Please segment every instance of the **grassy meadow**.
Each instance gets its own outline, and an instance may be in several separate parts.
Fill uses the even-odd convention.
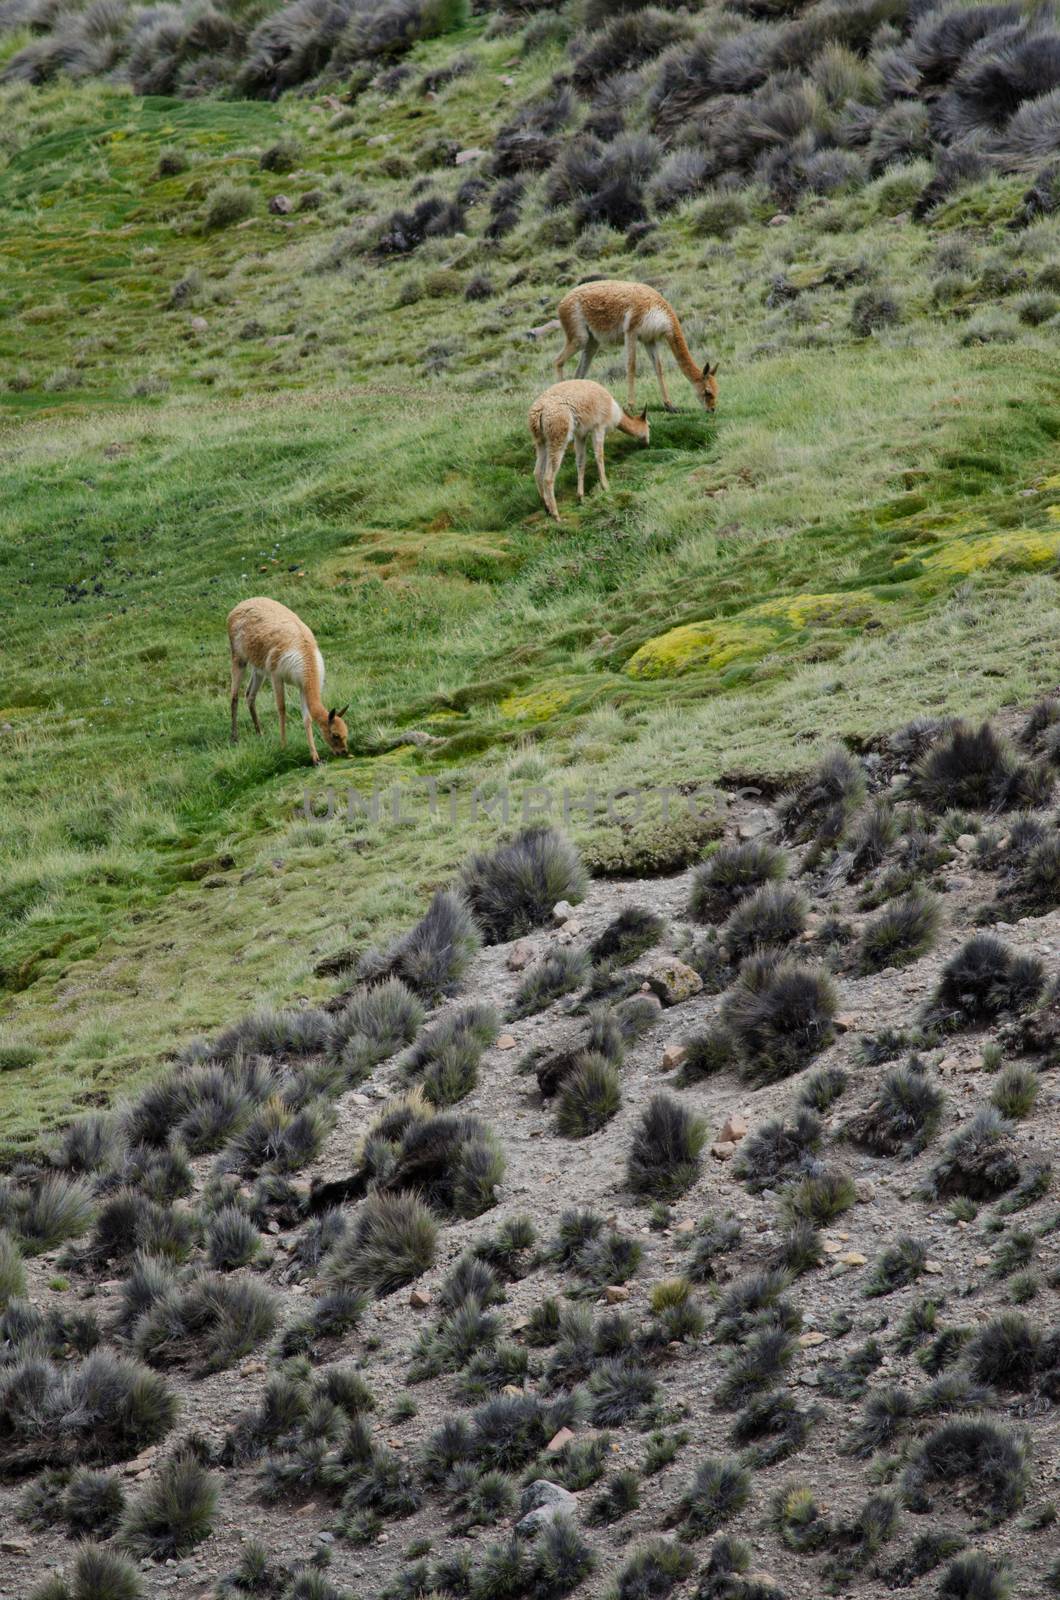
[[[853,195],[805,198],[775,227],[776,205],[760,192],[681,205],[640,243],[602,225],[578,233],[537,202],[501,241],[472,230],[426,241],[408,259],[372,260],[356,244],[366,218],[400,205],[419,174],[452,189],[461,177],[440,145],[484,146],[513,101],[546,85],[562,54],[555,40],[526,51],[478,23],[412,52],[417,73],[465,49],[474,66],[438,90],[247,101],[145,97],[102,83],[0,89],[0,337],[5,645],[0,718],[0,1137],[19,1148],[70,1114],[142,1082],[184,1041],[262,1003],[333,992],[318,962],[406,924],[471,847],[502,824],[470,806],[475,789],[693,787],[736,773],[783,775],[832,737],[862,735],[922,713],[982,713],[1054,685],[1060,618],[1060,366],[1055,353],[1060,221],[1011,228],[1025,183],[995,174],[912,221],[924,162],[892,167]],[[607,443],[612,492],[574,505],[572,458],[560,479],[561,528],[547,522],[533,483],[526,408],[552,377],[554,338],[527,340],[566,288],[590,273],[649,279],[678,306],[695,355],[720,361],[718,413],[708,418],[675,372],[675,415],[655,409],[649,449],[616,435]],[[313,627],[328,664],[328,702],[350,703],[352,760],[311,773],[297,716],[282,752],[267,690],[259,702],[266,737],[228,745],[227,610],[258,592],[292,605]],[[712,828],[652,813],[636,824],[576,813],[571,828],[598,865],[629,871],[691,858]],[[404,817],[305,819],[304,792],[423,790],[424,777],[454,796],[455,819],[409,800]],[[885,287],[895,304],[881,325],[866,328],[865,295]],[[215,197],[225,184],[245,195],[222,226]],[[621,389],[618,364],[601,355],[592,375]],[[291,155],[272,171],[261,153],[285,142]],[[657,399],[642,358],[640,392]]]

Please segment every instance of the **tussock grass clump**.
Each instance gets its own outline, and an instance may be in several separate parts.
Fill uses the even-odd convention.
[[[990,1097],[991,1103],[1002,1117],[1014,1120],[1021,1120],[1031,1115],[1034,1109],[1039,1089],[1039,1077],[1035,1069],[1019,1064],[1010,1064],[1001,1070],[992,1087]]]
[[[860,939],[857,956],[858,969],[863,973],[876,972],[888,967],[901,967],[916,961],[933,947],[936,941],[941,919],[939,903],[936,897],[921,889],[914,889],[892,902],[864,928]]]
[[[865,778],[860,765],[841,747],[827,751],[813,771],[786,794],[778,804],[777,810],[785,835],[799,842],[807,842],[813,839],[822,844],[835,844],[842,837],[848,822],[865,799]]]
[[[207,1254],[211,1267],[218,1271],[229,1271],[249,1265],[260,1253],[263,1247],[262,1237],[250,1219],[235,1205],[223,1207],[211,1218],[207,1227],[206,1240]]]
[[[848,871],[851,878],[858,879],[877,869],[900,837],[901,827],[894,806],[889,800],[876,798],[872,800],[856,820],[851,830],[849,846],[852,855]]]
[[[217,1480],[192,1454],[183,1453],[163,1464],[145,1490],[129,1508],[123,1520],[118,1541],[132,1554],[157,1560],[183,1556],[208,1537],[213,1529],[218,1499]]]
[[[580,987],[588,977],[588,958],[583,951],[560,947],[550,951],[530,969],[517,991],[508,1014],[513,1020],[534,1015],[547,1008],[556,1000]]]
[[[986,1556],[977,1551],[959,1557],[951,1563],[942,1577],[937,1592],[940,1600],[1010,1600],[1013,1591],[1008,1575]]]
[[[95,1544],[87,1543],[78,1550],[70,1575],[54,1576],[45,1580],[31,1592],[30,1600],[140,1600],[144,1593],[143,1582],[137,1569],[124,1555]]]
[[[573,1071],[564,1080],[559,1094],[556,1115],[557,1130],[566,1138],[585,1138],[599,1131],[617,1114],[621,1104],[621,1088],[618,1073],[609,1061],[597,1053],[587,1052]]]
[[[808,1437],[811,1425],[816,1419],[814,1414],[801,1411],[793,1397],[783,1393],[771,1393],[753,1397],[735,1419],[729,1437],[732,1443],[743,1450],[743,1460],[756,1470],[777,1464],[801,1449]]]
[[[657,1391],[657,1381],[649,1368],[626,1356],[602,1359],[593,1369],[587,1385],[590,1398],[590,1421],[597,1428],[623,1425],[640,1416],[654,1401]]]
[[[788,1276],[780,1271],[752,1272],[736,1280],[720,1297],[715,1322],[716,1337],[722,1342],[738,1343],[750,1332],[762,1327],[781,1327],[786,1331],[797,1331],[801,1324],[799,1314],[790,1301],[783,1296],[791,1284]]]
[[[751,1473],[737,1461],[709,1456],[699,1467],[674,1510],[672,1520],[680,1524],[680,1537],[688,1542],[711,1534],[745,1507],[750,1497]]]
[[[481,943],[481,936],[473,915],[462,896],[450,890],[439,890],[435,894],[425,915],[417,925],[386,949],[367,953],[358,965],[358,977],[363,981],[376,983],[388,978],[400,979],[412,992],[428,1003],[433,1003],[457,989]]]
[[[684,1581],[695,1568],[695,1559],[688,1549],[675,1541],[660,1539],[637,1549],[619,1570],[608,1600],[664,1600],[678,1584]]]
[[[930,1184],[938,1197],[964,1196],[973,1200],[992,1200],[1013,1188],[1019,1182],[1020,1170],[1012,1148],[1011,1127],[993,1107],[978,1111],[970,1122],[951,1136],[930,1176]]]
[[[790,1124],[776,1118],[767,1122],[741,1144],[733,1171],[753,1194],[774,1187],[780,1179],[790,1176],[792,1170],[808,1165],[819,1148],[823,1137],[822,1125],[816,1114],[808,1109],[799,1109]]]
[[[945,1095],[929,1078],[918,1058],[914,1057],[906,1067],[893,1070],[884,1077],[876,1100],[866,1109],[852,1116],[843,1127],[843,1136],[856,1145],[878,1156],[901,1156],[908,1158],[925,1148],[938,1131],[945,1103]]]
[[[624,1469],[611,1475],[604,1487],[591,1501],[586,1519],[593,1526],[611,1526],[640,1507],[640,1486],[638,1473],[632,1469]]]
[[[324,1054],[331,1044],[332,1024],[329,1014],[320,1007],[309,1006],[256,1011],[219,1034],[208,1048],[208,1060],[230,1062],[236,1069],[236,1081],[245,1080],[248,1091],[253,1093],[255,1065],[247,1059],[256,1055],[287,1062]],[[171,1091],[191,1102],[188,1081],[177,1077],[171,1084]],[[259,1091],[254,1098],[265,1097]]]
[[[393,978],[359,990],[334,1020],[332,1051],[345,1071],[350,1083],[361,1081],[375,1065],[411,1043],[422,1025],[424,1017],[423,1005],[401,980]]]
[[[325,1259],[322,1268],[323,1279],[333,1289],[341,1291],[362,1291],[382,1298],[418,1277],[434,1263],[438,1226],[426,1206],[412,1194],[376,1194],[368,1197],[361,1207],[349,1232]]]
[[[706,1124],[669,1095],[657,1094],[650,1101],[635,1132],[627,1163],[627,1176],[630,1186],[636,1194],[666,1200],[678,1198],[695,1182],[699,1174],[701,1153],[707,1137]]]
[[[536,1230],[531,1219],[524,1214],[507,1219],[497,1228],[494,1234],[476,1240],[472,1248],[472,1253],[476,1261],[484,1264],[496,1274],[507,1281],[515,1281],[525,1277],[535,1264],[534,1249],[536,1242]]]
[[[408,1081],[418,1084],[427,1102],[440,1107],[458,1103],[474,1088],[478,1080],[478,1069],[483,1051],[493,1043],[499,1030],[499,1019],[493,1007],[477,1004],[464,1007],[447,1016],[427,1030],[401,1061],[401,1070]]]
[[[916,1281],[924,1271],[927,1261],[927,1251],[924,1245],[910,1236],[905,1235],[899,1237],[893,1246],[886,1247],[876,1258],[867,1276],[863,1291],[867,1296],[877,1297],[889,1294]]]
[[[161,1378],[143,1367],[139,1362],[98,1351],[79,1364],[55,1367],[32,1356],[9,1365],[0,1375],[0,1413],[6,1418],[0,1443],[0,1477],[13,1477],[41,1468],[125,1460],[164,1438],[177,1418],[177,1398]]]
[[[787,1484],[777,1492],[772,1501],[770,1512],[770,1522],[786,1547],[799,1554],[807,1554],[827,1546],[833,1535],[832,1524],[821,1508],[810,1488],[803,1484]]]
[[[765,842],[750,841],[720,847],[694,872],[689,904],[689,914],[698,921],[706,923],[721,921],[749,894],[771,882],[778,882],[788,875],[788,859],[784,851]]]
[[[334,1122],[334,1111],[324,1099],[316,1099],[296,1110],[277,1095],[270,1098],[254,1112],[226,1147],[225,1159],[244,1174],[256,1174],[265,1171],[276,1174],[295,1172],[305,1167],[318,1155]]]
[[[910,794],[933,811],[940,814],[950,810],[997,811],[1019,808],[1031,809],[1047,804],[1055,781],[1046,763],[1022,762],[986,721],[977,729],[961,721],[939,739],[918,764],[910,780]]]
[[[798,1104],[824,1116],[842,1095],[848,1085],[847,1073],[840,1067],[832,1066],[817,1069],[806,1078],[799,1092]]]
[[[713,1280],[716,1275],[716,1263],[718,1259],[732,1252],[740,1243],[742,1232],[739,1222],[730,1217],[721,1218],[708,1213],[700,1222],[691,1238],[689,1257],[685,1270],[691,1280],[700,1283]]]
[[[204,231],[213,232],[228,228],[251,217],[257,209],[257,193],[252,187],[225,181],[219,184],[209,193],[203,214]]]
[[[93,1113],[70,1122],[63,1130],[50,1157],[52,1164],[67,1173],[86,1175],[106,1170],[118,1160],[122,1144],[120,1123],[114,1115]]]
[[[838,995],[829,976],[792,960],[779,960],[771,956],[754,956],[745,961],[722,1006],[722,1021],[735,1037],[743,1055],[742,1076],[755,1085],[776,1082],[801,1069],[831,1042]]]
[[[739,1061],[739,1053],[735,1037],[726,1027],[716,1024],[703,1032],[691,1036],[683,1041],[687,1054],[680,1067],[677,1081],[680,1086],[687,1087],[723,1072],[735,1070]]]
[[[741,1410],[755,1397],[778,1386],[781,1382],[797,1351],[796,1341],[784,1327],[767,1325],[751,1333],[730,1357],[715,1391],[715,1404],[725,1410]]]
[[[782,1198],[782,1213],[789,1224],[803,1219],[823,1227],[854,1206],[856,1198],[854,1182],[848,1173],[837,1167],[822,1167],[787,1190]]]
[[[769,883],[745,897],[727,919],[721,934],[724,944],[734,962],[764,949],[777,949],[793,942],[805,930],[808,906],[803,896],[791,886],[783,883]]]
[[[226,1278],[205,1272],[186,1283],[167,1287],[149,1307],[134,1327],[133,1342],[138,1354],[153,1366],[194,1366],[204,1372],[226,1370],[273,1334],[276,1324],[276,1295],[263,1284],[250,1278]]]
[[[943,1026],[959,1026],[990,1021],[1007,1012],[1027,1011],[1040,997],[1046,979],[1042,965],[1035,957],[1015,955],[1001,940],[989,934],[978,934],[968,940],[944,968],[932,1002],[932,1013]]]
[[[91,1225],[96,1209],[91,1189],[85,1180],[55,1173],[47,1175],[26,1189],[14,1189],[7,1223],[14,1231],[25,1254],[33,1256],[54,1248],[67,1239],[81,1236]]]
[[[811,1222],[802,1220],[788,1227],[782,1235],[774,1255],[774,1261],[777,1268],[795,1277],[801,1276],[822,1264],[824,1258],[823,1243],[819,1232]]]
[[[515,938],[547,923],[553,906],[562,899],[575,904],[583,898],[587,881],[577,850],[560,834],[549,827],[532,827],[488,853],[476,853],[467,861],[460,874],[460,886],[488,942],[496,943]]]
[[[912,1511],[925,1512],[933,1509],[933,1495],[945,1494],[948,1504],[961,1503],[985,1525],[992,1525],[1013,1514],[1023,1503],[1030,1474],[1028,1445],[1022,1437],[983,1416],[956,1417],[942,1424],[926,1439],[909,1462],[902,1476],[902,1492]]]
[[[638,905],[623,908],[592,943],[589,953],[594,964],[606,961],[619,966],[629,965],[659,942],[666,930],[662,918]]]
[[[362,1147],[359,1167],[348,1180],[321,1186],[314,1194],[315,1209],[363,1194],[369,1184],[386,1194],[415,1193],[437,1213],[475,1218],[496,1203],[495,1187],[504,1174],[504,1155],[494,1133],[478,1117],[452,1112],[435,1114],[415,1093],[390,1101],[370,1129]]]
[[[1042,1356],[1042,1339],[1039,1333],[1022,1314],[1014,1311],[1003,1313],[984,1326],[972,1339],[967,1347],[969,1370],[975,1380],[1008,1391],[1024,1391],[1032,1385]]]
[[[0,1312],[3,1312],[12,1300],[24,1298],[26,1291],[26,1269],[20,1251],[16,1242],[6,1230],[0,1228]]]

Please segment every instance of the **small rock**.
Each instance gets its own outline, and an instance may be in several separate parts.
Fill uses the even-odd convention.
[[[711,1153],[714,1158],[720,1161],[728,1161],[734,1155],[736,1148],[735,1143],[727,1141],[719,1141],[711,1145]]]
[[[938,1262],[928,1259],[924,1265],[924,1272],[930,1275],[941,1275],[943,1271],[942,1267]]]
[[[859,1204],[871,1204],[875,1198],[875,1186],[870,1180],[862,1178],[855,1180],[855,1190],[856,1198]]]
[[[534,947],[528,940],[520,940],[514,944],[507,954],[506,963],[509,970],[516,972],[524,970],[534,959]]]
[[[988,1268],[991,1264],[991,1257],[987,1254],[977,1254],[973,1259],[973,1264],[978,1268]]]
[[[473,147],[469,147],[458,152],[454,159],[454,165],[458,167],[462,166],[470,162],[484,157],[487,153],[484,149]]]
[[[499,1036],[496,1042],[496,1047],[501,1050],[509,1050],[516,1047],[517,1042],[514,1036],[509,1033],[506,1033]]]
[[[513,1384],[507,1384],[502,1386],[501,1393],[513,1397],[518,1397],[522,1395],[524,1391],[521,1387]]]
[[[768,226],[773,227],[778,227],[790,223],[791,219],[790,215],[782,212],[773,215],[768,222]]]
[[[412,1290],[409,1296],[409,1306],[415,1309],[427,1309],[432,1303],[432,1296],[429,1290],[420,1288]]]
[[[968,852],[975,849],[977,842],[976,835],[966,833],[957,837],[956,842],[956,848],[963,852]]]
[[[552,916],[554,921],[558,924],[563,924],[571,920],[574,915],[574,909],[568,901],[562,900],[555,904],[552,910]]]
[[[208,331],[208,323],[205,317],[199,316],[195,316],[190,319],[189,324],[190,330],[196,333],[204,333]]]
[[[857,1022],[855,1017],[852,1013],[845,1012],[836,1014],[833,1020],[836,1032],[842,1033],[851,1030],[857,1026]]]
[[[603,1291],[603,1297],[608,1304],[616,1304],[626,1302],[629,1298],[629,1290],[625,1286],[617,1285],[607,1285]]]
[[[0,1552],[15,1555],[25,1555],[30,1553],[35,1545],[35,1541],[27,1537],[10,1535],[0,1538]]]
[[[770,830],[771,825],[769,814],[761,810],[750,814],[740,825],[738,829],[738,835],[741,840],[751,840]]]
[[[569,920],[563,925],[562,934],[565,940],[574,938],[580,934],[583,930],[583,925],[578,919],[574,918]]]
[[[748,1126],[744,1118],[737,1113],[730,1116],[720,1131],[719,1136],[719,1142],[736,1144],[748,1134]]]
[[[293,211],[294,205],[290,197],[282,194],[271,196],[268,205],[269,213],[275,215],[286,215]]]
[[[680,1234],[685,1235],[693,1233],[695,1229],[695,1223],[693,1219],[686,1218],[677,1223],[674,1228],[674,1232]]]
[[[645,972],[646,980],[651,991],[657,996],[664,1006],[679,1004],[701,991],[704,984],[698,973],[676,957],[664,957],[656,960]]]
[[[681,1044],[673,1044],[668,1046],[662,1051],[661,1070],[666,1071],[674,1070],[682,1065],[687,1058],[688,1053],[686,1045]]]
[[[838,1256],[838,1260],[845,1265],[850,1266],[861,1266],[866,1264],[867,1259],[865,1255],[858,1251],[851,1250],[843,1253]]]
[[[577,1502],[574,1493],[563,1486],[550,1480],[536,1479],[524,1488],[520,1496],[520,1510],[522,1514],[547,1506],[558,1506],[571,1507]]]
[[[809,1348],[818,1346],[826,1342],[826,1335],[819,1331],[809,1331],[801,1334],[798,1339],[799,1345],[804,1348]]]
[[[546,1453],[555,1453],[561,1450],[575,1437],[571,1429],[564,1427],[559,1430],[546,1445]]]

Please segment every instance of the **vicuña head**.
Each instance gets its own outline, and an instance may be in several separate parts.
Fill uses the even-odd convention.
[[[697,397],[708,412],[715,412],[718,394],[718,385],[716,379],[718,367],[716,362],[712,367],[708,362],[702,369],[700,381],[693,385]]]
[[[333,754],[348,755],[348,730],[344,719],[347,707],[326,709],[321,697],[324,678],[324,661],[311,630],[292,610],[271,599],[260,597],[243,601],[234,608],[227,619],[232,661],[231,704],[231,740],[236,743],[239,689],[245,669],[251,667],[251,679],[246,696],[248,711],[257,734],[262,734],[254,702],[265,675],[271,679],[278,708],[281,744],[286,744],[285,684],[296,687],[300,693],[302,717],[314,766],[319,762],[314,736],[314,726],[319,728]]]

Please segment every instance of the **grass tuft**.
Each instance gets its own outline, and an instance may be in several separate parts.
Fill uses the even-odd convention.
[[[585,873],[575,848],[561,835],[549,827],[528,828],[490,853],[478,853],[469,858],[460,874],[460,886],[488,942],[495,943],[517,938],[548,922],[553,906],[563,899],[575,904],[585,896]]]
[[[412,1194],[371,1195],[364,1201],[349,1232],[325,1259],[322,1266],[322,1276],[331,1289],[343,1292],[365,1292],[381,1299],[423,1274],[434,1263],[438,1226],[424,1204]]]
[[[688,1190],[699,1175],[701,1155],[706,1139],[706,1127],[703,1121],[670,1096],[658,1093],[650,1101],[634,1134],[627,1162],[627,1179],[635,1194],[666,1200],[675,1199]]]

